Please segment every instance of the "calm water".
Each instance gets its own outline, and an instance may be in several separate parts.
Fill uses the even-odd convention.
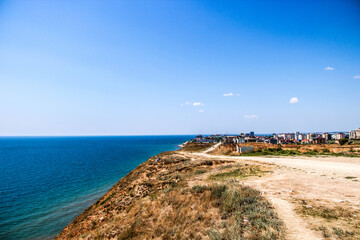
[[[0,239],[45,239],[53,237],[58,233],[86,208],[92,204],[123,176],[150,157],[164,151],[177,149],[179,144],[193,137],[191,136],[131,136],[127,137],[0,137]]]

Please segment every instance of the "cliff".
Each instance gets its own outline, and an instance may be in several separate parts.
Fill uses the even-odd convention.
[[[183,151],[175,151],[173,152],[165,152],[146,161],[123,178],[92,206],[87,209],[59,234],[55,239],[276,239],[280,239],[284,237],[282,224],[268,202],[262,197],[258,191],[240,184],[237,179],[260,175],[265,173],[269,170],[247,164],[239,164],[232,161],[209,159],[194,156]]]

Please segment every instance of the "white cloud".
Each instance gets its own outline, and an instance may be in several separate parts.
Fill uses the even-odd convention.
[[[199,102],[195,102],[194,101],[193,106],[203,106],[204,104]]]
[[[200,102],[186,102],[179,105],[182,107],[186,106],[190,106],[197,107],[206,105]]]
[[[204,111],[205,110],[202,109],[198,110],[198,112],[203,113]]]
[[[327,71],[331,70],[329,71],[334,70],[334,68],[329,66],[328,65],[325,69],[324,67],[324,70],[329,70]]]
[[[259,117],[257,115],[253,114],[251,115],[245,115],[243,116],[244,118],[249,120],[258,119]]]
[[[239,93],[235,93],[229,92],[231,93],[224,93],[223,96],[226,97],[239,96],[241,95]]]
[[[356,75],[352,78],[356,79],[360,79],[360,75]]]
[[[186,102],[182,104],[179,105],[182,106],[189,105],[193,105],[193,103],[191,102]]]
[[[298,98],[296,97],[294,97],[290,99],[289,103],[291,104],[295,104],[299,102]]]

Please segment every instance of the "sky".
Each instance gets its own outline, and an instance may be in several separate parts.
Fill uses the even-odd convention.
[[[244,1],[139,1],[135,0],[109,1],[44,1],[0,1],[0,136],[103,135],[146,135],[236,133],[253,131],[257,133],[331,131],[349,131],[360,127],[360,3],[354,0]]]

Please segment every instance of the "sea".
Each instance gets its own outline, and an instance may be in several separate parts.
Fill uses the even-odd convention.
[[[195,136],[180,136],[121,136],[77,137],[0,137],[0,239],[52,239],[77,216],[109,190],[115,183],[140,164],[144,162],[150,157],[165,151],[177,150],[181,144]]]

